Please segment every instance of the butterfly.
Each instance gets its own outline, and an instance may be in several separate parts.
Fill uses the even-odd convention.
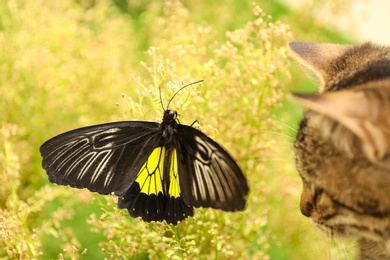
[[[132,121],[115,122],[85,127],[60,134],[47,141],[39,148],[43,158],[42,167],[46,170],[50,182],[61,185],[68,185],[75,188],[84,188],[104,195],[113,193],[118,196],[118,208],[127,209],[131,217],[140,217],[147,222],[164,220],[168,223],[174,225],[188,217],[194,215],[194,207],[209,207],[226,211],[236,211],[244,209],[249,188],[247,181],[241,169],[229,153],[217,143],[205,134],[191,126],[180,124],[177,118],[178,112],[168,109],[170,102],[164,112],[162,122]],[[172,98],[182,89],[198,82],[194,82],[181,88]]]

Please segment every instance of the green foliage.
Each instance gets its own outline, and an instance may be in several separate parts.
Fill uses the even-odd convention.
[[[292,39],[289,26],[271,17],[258,6],[246,1],[227,1],[223,4],[189,1],[183,5],[176,1],[111,1],[26,1],[12,0],[0,3],[0,82],[3,95],[0,101],[1,140],[0,161],[0,257],[7,259],[104,259],[230,259],[305,258],[327,256],[328,242],[324,236],[305,232],[313,229],[299,213],[298,206],[300,181],[291,161],[291,146],[279,145],[286,141],[268,133],[280,132],[279,114],[286,115],[280,108],[285,88],[290,82],[287,42]],[[251,190],[245,212],[227,213],[210,209],[196,209],[195,216],[174,227],[165,223],[146,223],[128,216],[127,212],[116,207],[114,197],[96,195],[84,190],[76,190],[49,184],[40,164],[39,146],[52,136],[77,127],[119,120],[140,120],[161,121],[162,112],[159,93],[161,88],[163,106],[167,106],[170,99],[181,86],[201,79],[205,82],[185,89],[169,104],[171,109],[178,110],[180,122],[189,125],[198,120],[197,128],[211,136],[229,150],[247,175]],[[269,11],[276,16],[286,15],[290,10],[268,1]],[[325,242],[312,241],[313,236]]]

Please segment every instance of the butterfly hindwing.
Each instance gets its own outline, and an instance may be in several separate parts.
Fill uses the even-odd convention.
[[[210,207],[227,211],[244,210],[246,203],[246,196],[249,190],[248,184],[242,171],[232,157],[218,144],[210,138],[201,132],[189,126],[179,124],[176,129],[175,147],[178,149],[178,167],[180,178],[180,184],[184,201],[189,205],[196,207]]]
[[[141,217],[146,221],[161,221],[165,219],[167,222],[175,225],[180,221],[188,217],[193,215],[193,208],[185,204],[181,196],[177,159],[177,154],[175,149],[167,149],[164,147],[156,147],[141,168],[132,186],[127,190],[125,194],[118,199],[118,207],[127,209],[132,217]]]
[[[129,121],[104,124],[82,128],[70,131],[57,136],[49,140],[42,145],[40,149],[43,159],[42,166],[46,170],[51,182],[78,188],[84,188],[104,194],[108,194],[112,192],[116,194],[123,194],[131,185],[136,177],[135,175],[153,150],[158,144],[161,137],[158,135],[159,127],[158,123],[149,122]]]
[[[118,208],[126,208],[132,217],[141,217],[146,221],[162,221],[164,218],[167,198],[166,198],[163,185],[164,164],[165,156],[165,147],[158,147],[153,150],[144,163],[137,174],[133,185],[128,189],[124,195],[118,198]]]
[[[182,189],[180,183],[180,179],[188,172],[179,172],[178,157],[178,153],[176,149],[171,146],[166,155],[166,162],[168,167],[165,167],[166,172],[165,172],[167,188],[167,198],[168,196],[165,218],[168,223],[172,223],[175,225],[179,222],[190,216],[194,215],[193,207],[185,202],[182,195]]]

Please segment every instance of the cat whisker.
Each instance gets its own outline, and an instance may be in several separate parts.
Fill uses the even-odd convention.
[[[287,138],[293,141],[294,139],[294,137],[292,137],[286,134],[280,132],[272,131],[270,131],[266,130],[262,132],[266,133],[270,133],[270,134],[282,136]]]
[[[297,131],[296,127],[293,127],[289,125],[278,120],[273,119],[269,119],[269,120],[279,124],[294,132],[295,134]]]

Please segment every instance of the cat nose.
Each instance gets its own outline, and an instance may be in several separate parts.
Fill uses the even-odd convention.
[[[313,210],[313,201],[314,195],[309,186],[304,184],[302,194],[301,193],[300,209],[302,214],[307,217],[310,217]]]
[[[301,204],[300,208],[301,212],[304,216],[309,217],[311,216],[311,213],[313,209],[313,207],[312,203],[308,202],[304,203],[301,202]]]

